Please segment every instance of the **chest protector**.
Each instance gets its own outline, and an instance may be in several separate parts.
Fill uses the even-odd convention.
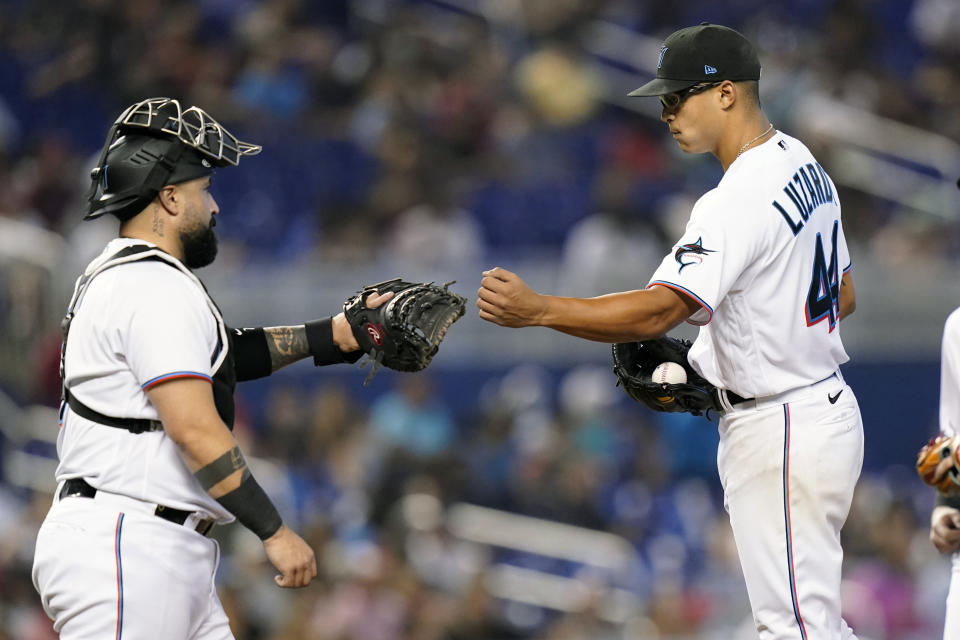
[[[211,355],[211,367],[216,369],[212,379],[215,406],[221,419],[232,430],[235,416],[234,395],[236,380],[231,332],[227,329],[220,311],[199,279],[180,262],[158,248],[146,245],[133,245],[120,250],[90,273],[82,275],[78,280],[62,324],[63,338],[60,363],[62,390],[61,416],[67,405],[78,415],[97,423],[138,433],[163,429],[159,420],[107,416],[91,409],[72,395],[66,384],[65,365],[65,354],[70,325],[92,279],[105,270],[133,262],[151,260],[163,263],[182,272],[203,289],[208,306],[216,321],[218,336],[216,347]]]

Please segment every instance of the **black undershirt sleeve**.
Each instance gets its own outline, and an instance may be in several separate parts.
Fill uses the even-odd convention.
[[[245,328],[243,329],[230,329],[233,334],[233,353],[235,374],[238,382],[265,377],[272,373],[272,364],[266,336],[263,328]]]

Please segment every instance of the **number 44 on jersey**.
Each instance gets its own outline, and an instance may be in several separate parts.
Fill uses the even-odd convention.
[[[840,279],[837,249],[839,221],[835,220],[832,227],[830,259],[828,264],[825,257],[823,238],[821,234],[817,233],[815,242],[812,278],[806,301],[805,309],[807,326],[812,326],[827,318],[830,332],[834,330],[837,324],[839,315],[839,301]]]

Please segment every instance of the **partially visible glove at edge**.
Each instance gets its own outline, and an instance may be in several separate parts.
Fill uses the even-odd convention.
[[[940,433],[928,441],[920,450],[917,457],[916,468],[918,474],[924,482],[934,487],[943,494],[950,495],[960,495],[960,463],[958,463],[958,445],[960,445],[960,436]]]

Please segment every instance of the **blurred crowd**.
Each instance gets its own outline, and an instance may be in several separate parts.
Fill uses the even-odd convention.
[[[779,128],[797,132],[790,106],[803,93],[818,91],[895,120],[960,140],[959,8],[950,0],[806,0],[788,3],[689,1],[663,4],[620,0],[533,0],[511,3],[392,0],[190,0],[79,0],[5,0],[0,6],[0,186],[5,194],[0,213],[68,235],[78,221],[86,174],[110,121],[126,106],[147,96],[164,95],[204,107],[246,139],[265,145],[263,155],[217,176],[216,194],[228,218],[218,231],[238,243],[251,259],[292,260],[314,251],[345,260],[371,260],[384,253],[434,262],[532,248],[560,251],[585,233],[599,243],[597,226],[580,228],[593,215],[618,231],[635,227],[654,237],[666,228],[678,194],[699,195],[719,177],[715,162],[683,162],[659,122],[621,108],[628,85],[611,87],[604,68],[627,69],[632,84],[645,80],[630,50],[614,61],[597,56],[591,24],[612,24],[658,39],[678,27],[709,20],[738,27],[759,44],[764,62],[769,107]],[[891,229],[902,235],[922,233],[923,220],[900,221],[898,206],[846,188],[842,193],[848,235],[865,245]],[[927,230],[926,241],[948,250],[957,230]]]
[[[519,2],[376,0],[1,0],[0,13],[0,235],[12,224],[37,230],[22,247],[62,241],[64,252],[76,250],[88,172],[109,124],[124,107],[144,97],[164,95],[202,106],[244,140],[264,145],[263,154],[217,174],[213,191],[224,214],[217,229],[227,251],[247,262],[297,262],[318,254],[349,266],[391,256],[436,266],[518,253],[551,256],[573,296],[634,287],[656,266],[696,197],[719,179],[717,163],[681,157],[657,120],[634,113],[608,96],[634,87],[611,87],[601,68],[614,67],[639,75],[629,59],[602,59],[585,48],[586,26],[601,20],[656,38],[705,19],[737,27],[757,42],[777,94],[768,99],[777,126],[791,134],[791,102],[800,91],[815,90],[904,123],[960,140],[960,6],[953,0],[847,0],[638,2],[634,0],[526,0]],[[241,399],[237,432],[260,480],[321,558],[319,583],[294,594],[275,589],[256,538],[238,526],[222,528],[221,593],[239,640],[442,640],[619,638],[750,639],[752,624],[715,472],[716,429],[701,418],[651,414],[628,405],[588,367],[553,376],[533,365],[490,378],[468,406],[452,406],[426,376],[399,377],[369,405],[347,392],[334,374],[304,385],[284,375]],[[845,616],[865,640],[921,640],[937,636],[948,570],[925,538],[932,495],[910,477],[894,471],[863,477],[845,533]],[[630,544],[632,563],[621,573],[471,540],[448,530],[446,514],[462,502],[615,534]],[[28,577],[34,536],[51,496],[0,484],[0,640],[42,640],[53,636]],[[893,203],[840,186],[848,239],[862,250],[894,256],[896,247],[924,247],[913,259],[951,259],[959,238],[956,220],[908,217]],[[498,571],[503,565],[569,579],[581,589],[562,611],[507,597]],[[44,279],[31,271],[0,272],[0,318],[17,318],[11,309],[43,306],[34,298]],[[623,616],[609,602],[625,592],[636,598]],[[0,369],[14,361],[0,339]]]

